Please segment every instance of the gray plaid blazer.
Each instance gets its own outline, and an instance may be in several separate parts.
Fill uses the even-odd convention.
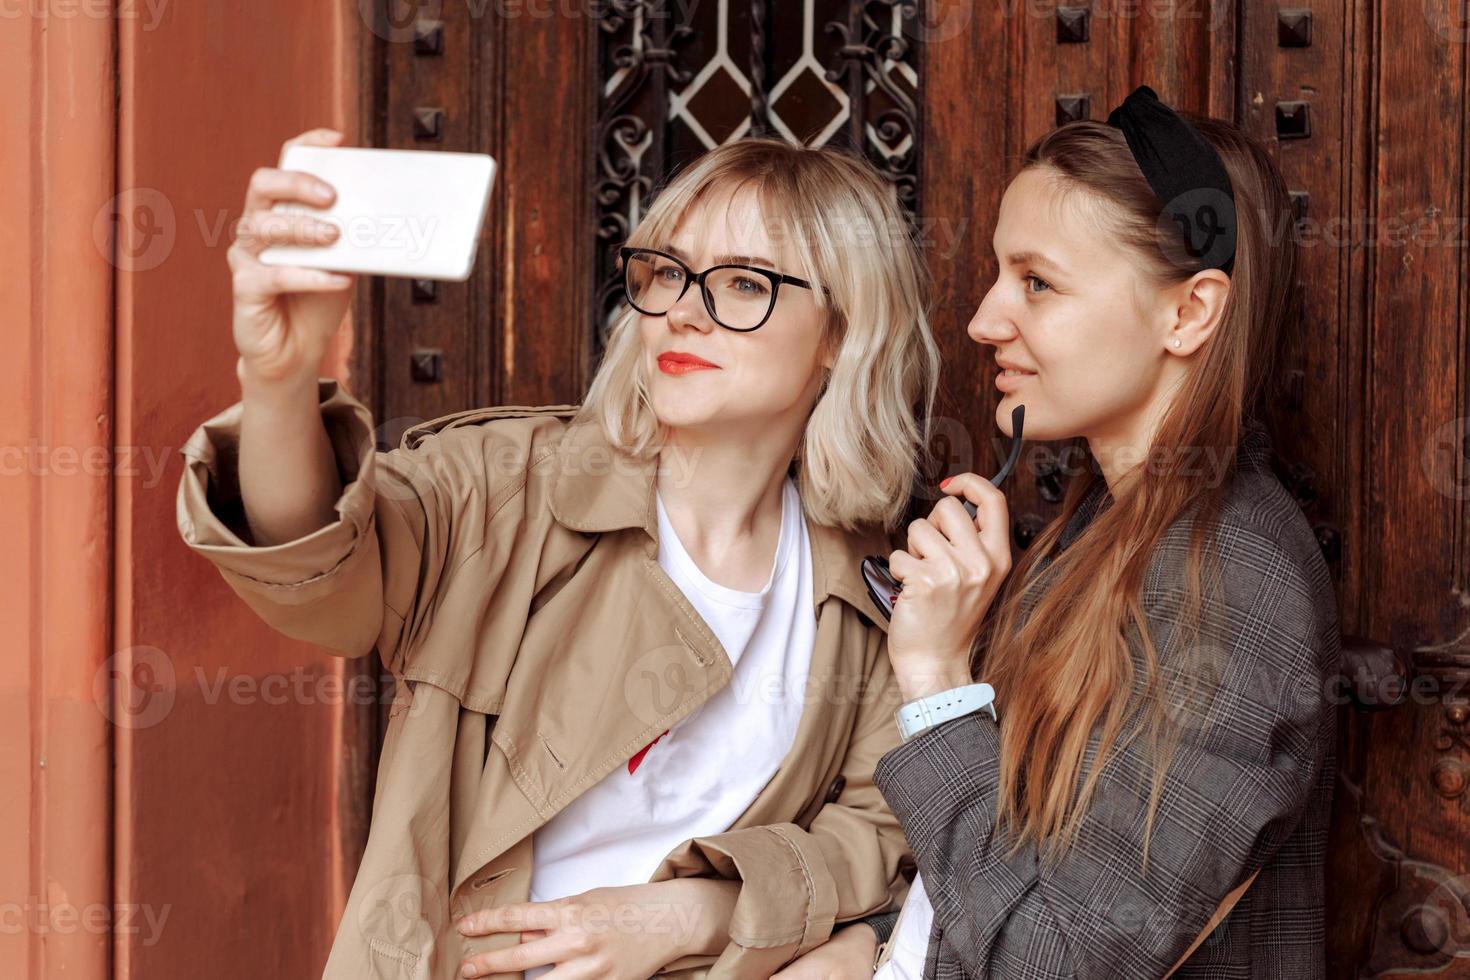
[[[1312,980],[1324,976],[1324,856],[1334,780],[1335,711],[1339,640],[1334,590],[1317,542],[1300,509],[1270,470],[1271,444],[1265,431],[1252,425],[1243,435],[1216,543],[1223,563],[1221,600],[1206,605],[1206,616],[1222,626],[1185,652],[1169,642],[1188,542],[1187,517],[1167,531],[1151,561],[1142,601],[1165,673],[1195,652],[1192,694],[1180,698],[1185,735],[1167,771],[1152,834],[1147,875],[1140,872],[1143,825],[1152,772],[1144,738],[1110,752],[1072,852],[1043,868],[1033,847],[1005,860],[1006,842],[994,825],[998,784],[998,726],[985,714],[967,715],[923,732],[881,757],[873,779],[905,829],[935,913],[923,975],[927,979],[1160,978],[1183,954],[1225,894],[1255,870],[1260,875],[1234,908],[1175,975],[1179,978]],[[1060,538],[1070,544],[1106,501],[1101,480]],[[897,913],[865,919],[885,936]]]

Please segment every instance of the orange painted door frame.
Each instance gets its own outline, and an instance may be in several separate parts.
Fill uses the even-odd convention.
[[[0,20],[0,108],[4,124],[0,201],[0,325],[7,355],[0,362],[0,615],[7,637],[0,654],[0,974],[10,979],[319,976],[361,846],[361,794],[343,732],[355,707],[340,662],[268,632],[180,543],[173,521],[180,447],[194,426],[236,400],[226,252],[252,170],[275,162],[282,140],[313,125],[334,125],[356,142],[360,21],[357,2],[306,4],[275,0],[240,5],[143,0],[121,4],[16,4]],[[343,376],[345,342],[323,371]]]
[[[113,192],[114,137],[113,36],[109,22],[76,17],[47,23],[24,15],[0,22],[0,100],[5,146],[0,155],[0,228],[0,319],[5,355],[0,361],[0,601],[5,638],[0,652],[0,973],[18,978],[106,976],[111,932],[97,925],[113,908],[110,871],[111,727],[93,699],[93,682],[110,655],[112,622],[111,448],[113,443],[113,269],[92,241],[91,217]]]

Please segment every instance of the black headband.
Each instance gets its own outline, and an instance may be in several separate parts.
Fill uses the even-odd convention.
[[[1236,215],[1232,181],[1218,153],[1197,129],[1161,101],[1149,86],[1140,86],[1109,116],[1108,124],[1121,130],[1133,155],[1147,181],[1165,207],[1163,213],[1181,230],[1188,255],[1202,261],[1205,267],[1230,271],[1236,249]]]

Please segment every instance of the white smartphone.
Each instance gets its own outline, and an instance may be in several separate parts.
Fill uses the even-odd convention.
[[[333,243],[320,246],[269,246],[260,253],[261,262],[272,265],[290,265],[324,270],[463,282],[471,273],[496,166],[489,155],[457,152],[293,145],[284,149],[279,168],[307,172],[334,186],[337,195],[330,207],[320,208],[293,201],[277,203],[272,210],[305,212],[337,226],[341,235]]]

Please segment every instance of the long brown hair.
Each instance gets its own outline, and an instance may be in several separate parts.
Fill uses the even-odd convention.
[[[976,648],[977,674],[994,686],[1001,713],[999,822],[1012,831],[1013,847],[1032,840],[1053,857],[1071,844],[1109,752],[1147,731],[1154,767],[1145,831],[1144,862],[1164,776],[1184,726],[1182,684],[1207,688],[1220,648],[1218,617],[1202,613],[1218,584],[1211,532],[1232,478],[1245,416],[1256,416],[1275,347],[1295,312],[1295,241],[1290,235],[1290,199],[1282,178],[1262,146],[1228,123],[1190,118],[1221,156],[1232,180],[1238,218],[1237,249],[1223,318],[1159,423],[1149,464],[1132,469],[1083,532],[1058,553],[1062,531],[1103,478],[1083,439],[1078,447],[1087,464],[1071,484],[1059,515],[1022,554],[990,613]],[[1203,266],[1184,252],[1177,228],[1158,219],[1163,206],[1139,169],[1119,129],[1082,121],[1055,130],[1029,148],[1020,169],[1049,171],[1067,194],[1083,194],[1133,258],[1144,279],[1163,287],[1189,279]],[[1161,666],[1140,597],[1160,537],[1180,518],[1193,518],[1182,597],[1169,646],[1179,660]],[[1201,477],[1195,453],[1212,452],[1226,463],[1221,481]]]

